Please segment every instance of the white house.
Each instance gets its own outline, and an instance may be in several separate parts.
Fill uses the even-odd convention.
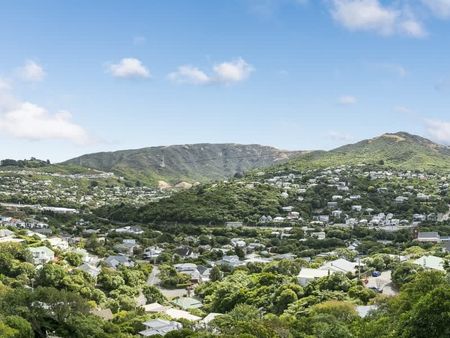
[[[65,251],[69,249],[69,244],[67,240],[59,237],[51,237],[47,239],[52,247],[57,248],[63,251]]]
[[[325,263],[320,269],[328,270],[336,272],[349,273],[355,273],[356,271],[358,266],[364,266],[364,264],[363,263],[351,262],[345,259],[341,258]]]
[[[430,269],[442,271],[445,271],[444,266],[444,259],[434,256],[424,256],[414,261],[413,263],[422,267],[426,269]]]
[[[44,246],[39,246],[41,247],[33,247],[29,248],[29,252],[30,251],[32,255],[33,263],[36,265],[44,264],[54,260],[54,251]]]
[[[182,329],[182,324],[178,322],[174,321],[170,321],[162,319],[154,319],[143,323],[143,325],[147,328],[143,331],[142,331],[138,333],[142,336],[147,337],[155,335],[159,335],[163,336],[167,334],[169,332]]]
[[[316,279],[328,276],[334,273],[334,271],[331,271],[322,269],[302,268],[300,272],[297,277],[298,281],[300,285],[305,286],[315,279]]]

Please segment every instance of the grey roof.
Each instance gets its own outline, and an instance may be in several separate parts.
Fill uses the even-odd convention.
[[[155,319],[143,323],[147,328],[146,330],[139,332],[139,334],[146,337],[148,336],[157,335],[161,335],[163,336],[169,332],[176,330],[178,330],[182,328],[182,324],[174,321],[170,321],[161,319]]]
[[[440,237],[438,232],[419,232],[418,234],[418,238],[438,238]]]
[[[357,312],[360,317],[362,318],[366,317],[369,313],[378,309],[378,306],[376,305],[368,305],[366,306],[357,306],[356,309]]]
[[[110,266],[114,268],[121,264],[127,266],[132,265],[130,266],[134,265],[132,261],[126,256],[120,255],[116,255],[114,256],[110,256],[105,259],[105,263]]]

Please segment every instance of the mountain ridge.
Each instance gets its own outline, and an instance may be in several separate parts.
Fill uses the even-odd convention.
[[[127,178],[155,184],[159,181],[167,181],[173,184],[182,181],[193,182],[197,181],[202,182],[229,178],[236,174],[241,174],[248,170],[267,167],[296,156],[302,153],[301,151],[287,151],[268,146],[264,146],[255,144],[245,145],[234,143],[213,144],[209,143],[200,143],[198,144],[190,144],[150,147],[135,149],[87,154],[62,162],[62,164],[72,164],[104,171],[111,171]]]
[[[426,138],[401,131],[394,133],[387,133],[371,138],[338,147],[328,151],[321,150],[309,151],[288,151],[269,146],[254,144],[245,145],[236,143],[222,143],[218,144],[206,143],[148,147],[136,149],[87,154],[62,162],[63,165],[74,165],[104,171],[111,171],[130,180],[134,180],[156,185],[160,182],[174,184],[181,182],[206,182],[227,179],[235,175],[254,170],[270,170],[280,168],[296,168],[300,169],[348,164],[381,164],[392,167],[410,170],[450,170],[450,147],[436,143]]]
[[[315,151],[303,154],[283,164],[283,166],[295,168],[322,167],[337,165],[354,164],[381,164],[396,168],[410,170],[450,170],[450,147],[436,143],[424,137],[404,132],[397,132],[395,133],[387,133],[368,139],[362,140],[353,144],[349,144],[327,151]]]

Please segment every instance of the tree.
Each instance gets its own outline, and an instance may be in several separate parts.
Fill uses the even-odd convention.
[[[17,330],[19,332],[13,336],[15,337],[13,338],[26,338],[33,337],[34,335],[31,324],[26,320],[19,316],[14,315],[10,316],[5,317],[5,323],[12,328]]]
[[[36,280],[36,285],[48,287],[51,286],[56,288],[60,288],[64,285],[63,281],[66,275],[66,273],[63,267],[59,265],[51,263],[47,263],[39,271]]]
[[[414,264],[406,262],[397,265],[397,267],[393,270],[392,275],[392,281],[396,287],[400,287],[406,283],[410,282],[414,279],[415,275],[418,271],[422,270],[422,268]]]
[[[152,285],[145,285],[142,291],[147,301],[147,303],[152,303],[156,302],[162,304],[166,303],[168,301],[167,300],[163,294],[161,293],[159,289]]]
[[[282,291],[275,301],[274,308],[276,313],[280,314],[284,312],[291,303],[293,303],[298,300],[298,296],[297,295],[294,291],[290,289],[285,289],[287,290]]]
[[[450,289],[449,284],[445,286],[442,286],[432,291],[428,294],[422,297],[419,301],[413,308],[409,315],[401,317],[400,326],[403,332],[403,337],[432,337],[441,338],[450,337],[450,326],[447,324],[450,323]]]
[[[210,275],[210,280],[213,282],[219,281],[221,280],[223,275],[219,267],[218,266],[214,266],[211,270]]]
[[[71,266],[76,267],[80,266],[82,264],[83,260],[81,255],[74,252],[68,252],[64,254],[64,257],[65,259]]]

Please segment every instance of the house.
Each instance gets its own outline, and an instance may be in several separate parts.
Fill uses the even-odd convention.
[[[114,231],[117,233],[129,234],[136,235],[140,235],[144,233],[144,232],[141,227],[137,226],[126,226],[124,227],[115,229]]]
[[[360,205],[354,205],[351,207],[352,211],[359,212],[361,212],[362,208],[362,206]]]
[[[327,237],[326,236],[325,232],[321,231],[322,232],[315,232],[311,233],[311,237],[315,238],[319,240],[323,240]]]
[[[90,313],[107,321],[111,320],[115,317],[110,309],[103,309],[97,308],[91,310]]]
[[[162,253],[163,251],[164,250],[156,246],[151,246],[153,247],[149,247],[144,250],[144,258],[148,259],[153,260],[157,259]]]
[[[364,318],[367,316],[372,312],[377,310],[379,306],[375,305],[367,305],[365,306],[356,306],[356,312],[358,313],[359,317]]]
[[[10,230],[6,229],[0,229],[0,238],[6,237],[10,237],[14,235],[14,232]]]
[[[196,264],[192,263],[183,263],[181,264],[175,264],[174,267],[175,268],[177,272],[182,273],[189,275],[192,282],[199,282],[201,278],[200,272],[198,271],[197,266]]]
[[[120,265],[122,265],[126,267],[132,267],[134,266],[134,262],[131,261],[129,257],[122,255],[113,255],[115,256],[110,256],[105,259],[104,261],[106,265],[110,267],[115,269]]]
[[[221,260],[216,263],[219,265],[226,265],[231,267],[234,268],[241,265],[245,264],[245,263],[240,261],[238,256],[236,255],[224,255]]]
[[[168,308],[164,311],[164,315],[165,314],[173,319],[177,320],[184,319],[182,320],[187,320],[193,322],[197,322],[201,320],[201,317],[190,314],[188,311],[176,309],[174,308]]]
[[[226,221],[225,226],[229,228],[234,228],[241,227],[243,226],[243,222],[227,222]]]
[[[51,246],[58,249],[62,251],[65,251],[69,249],[69,244],[67,240],[59,237],[51,237],[47,239]]]
[[[39,265],[47,263],[54,260],[55,256],[54,251],[44,246],[39,246],[41,247],[32,247],[28,249],[31,253],[33,262],[35,265]]]
[[[184,310],[197,309],[202,307],[203,306],[202,302],[197,299],[190,297],[181,297],[172,301],[173,304],[179,307]]]
[[[443,252],[450,253],[450,240],[446,240],[448,239],[442,241],[442,246]]]
[[[187,246],[180,246],[174,250],[175,254],[179,255],[182,258],[196,258],[197,256],[194,252],[192,248]]]
[[[334,201],[330,202],[328,202],[327,205],[328,208],[331,209],[336,209],[338,206],[338,202]]]
[[[220,313],[209,313],[208,315],[201,320],[199,321],[198,326],[199,328],[204,329],[208,329],[211,322],[217,317],[223,315]]]
[[[426,269],[430,269],[442,271],[445,271],[444,266],[444,259],[434,256],[424,256],[414,261],[413,262],[413,263],[422,267]]]
[[[231,245],[234,247],[242,248],[246,247],[246,242],[243,240],[239,238],[232,238],[230,241]]]
[[[442,241],[438,232],[418,232],[417,241],[422,242],[440,243]]]
[[[181,319],[190,321],[195,322],[201,320],[201,317],[195,316],[184,310],[181,310],[170,307],[164,306],[158,303],[151,303],[153,304],[148,304],[143,306],[145,312],[156,313],[164,314],[175,320],[177,320]]]
[[[72,252],[81,256],[82,258],[83,263],[88,263],[88,264],[93,266],[97,266],[100,260],[98,256],[90,254],[86,249],[82,248],[75,248],[71,250],[73,251]]]
[[[138,333],[142,336],[147,337],[155,335],[159,335],[163,336],[169,332],[182,329],[182,324],[178,322],[174,321],[170,321],[162,319],[154,319],[143,323],[143,325],[147,328],[143,331],[142,331]]]
[[[91,276],[91,277],[96,278],[100,274],[101,270],[101,269],[87,263],[84,263],[78,267],[77,268],[78,270],[83,271]]]
[[[334,271],[331,271],[323,269],[302,268],[300,272],[297,277],[298,281],[300,285],[305,286],[311,282],[312,281],[316,279],[328,276],[334,273]]]
[[[119,243],[114,246],[114,249],[119,252],[127,255],[132,256],[134,253],[135,248],[139,247],[139,245],[137,244],[135,239],[123,239],[122,243]]]
[[[404,203],[404,202],[408,201],[408,198],[403,196],[399,196],[395,198],[395,203],[400,204]]]
[[[364,266],[364,264],[362,263],[351,262],[345,259],[341,258],[336,260],[335,260],[325,263],[320,269],[328,270],[336,272],[349,273],[355,273],[358,266]]]

